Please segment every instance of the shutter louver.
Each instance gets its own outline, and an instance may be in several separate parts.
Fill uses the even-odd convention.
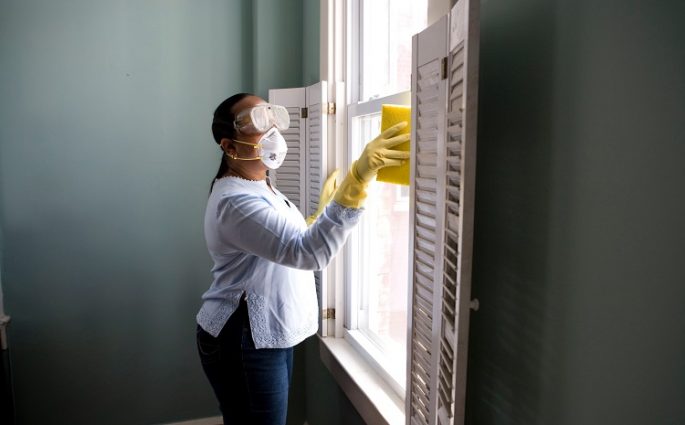
[[[449,54],[449,91],[447,113],[446,170],[446,182],[444,220],[445,224],[443,249],[442,310],[442,333],[440,343],[438,416],[440,424],[452,424],[454,415],[454,391],[456,340],[455,326],[457,322],[457,301],[459,252],[460,216],[459,208],[461,201],[461,170],[463,126],[464,64],[464,42],[462,41]]]
[[[420,423],[428,423],[430,406],[428,402],[431,386],[431,376],[434,351],[432,347],[432,329],[433,313],[432,308],[434,297],[433,288],[436,260],[434,256],[436,252],[437,228],[436,216],[437,190],[436,170],[437,166],[437,109],[439,81],[439,59],[418,68],[417,117],[416,184],[414,257],[415,295],[419,300],[414,306],[412,313],[414,317],[414,343],[411,350],[418,367],[412,373],[412,388],[415,392],[417,407],[415,414],[423,419]]]
[[[272,182],[289,200],[295,204],[302,214],[306,214],[306,194],[304,182],[305,162],[305,145],[306,135],[305,129],[306,121],[301,115],[301,111],[306,105],[306,93],[305,88],[293,88],[289,89],[269,89],[269,102],[287,107],[290,118],[290,124],[289,128],[281,132],[288,146],[288,152],[282,165],[276,170],[269,170],[269,177]]]
[[[308,175],[307,188],[309,192],[309,198],[307,215],[314,213],[318,207],[319,199],[322,185],[324,177],[322,177],[322,157],[321,134],[321,103],[308,106],[309,112],[309,117],[307,125],[307,151]]]
[[[281,167],[274,171],[269,172],[274,175],[276,184],[279,190],[293,202],[303,214],[306,214],[304,202],[304,194],[301,187],[305,154],[301,136],[304,129],[301,128],[300,107],[287,107],[290,117],[290,128],[281,132],[288,145],[288,152],[286,158]]]

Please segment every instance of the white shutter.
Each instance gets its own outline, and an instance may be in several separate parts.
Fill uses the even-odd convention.
[[[327,128],[326,109],[328,105],[327,98],[327,83],[323,81],[305,88],[275,89],[269,91],[269,102],[285,106],[290,112],[291,124],[289,129],[282,132],[288,144],[288,153],[282,166],[277,170],[270,173],[277,188],[296,204],[306,218],[317,210],[323,183],[328,175],[327,160]],[[319,322],[319,332],[323,337],[328,334],[327,319],[333,315],[328,308],[329,305],[326,270],[314,272],[317,295],[320,307]]]
[[[269,89],[269,102],[287,107],[290,114],[290,127],[282,133],[288,145],[288,152],[284,162],[278,170],[269,171],[269,178],[283,194],[298,207],[302,214],[306,215],[305,167],[306,163],[305,139],[306,141],[305,120],[301,113],[306,106],[306,88],[292,88],[290,89]]]
[[[444,253],[445,257],[443,311],[445,357],[442,362],[445,366],[445,383],[451,378],[451,395],[439,404],[439,411],[442,424],[464,424],[469,324],[471,304],[471,280],[477,130],[479,51],[479,12],[480,2],[476,0],[459,0],[452,9],[450,16],[450,38],[448,112],[446,154],[447,165],[445,218],[446,224]]]
[[[416,36],[413,41],[412,106],[412,167],[411,200],[412,222],[412,281],[410,294],[409,325],[411,332],[408,344],[407,424],[463,424],[470,296],[475,158],[476,115],[477,110],[478,34],[477,1],[459,0],[450,14]]]
[[[306,138],[307,154],[306,158],[307,166],[307,181],[306,188],[309,199],[307,213],[309,215],[315,212],[318,206],[321,188],[327,176],[327,168],[325,163],[327,159],[326,152],[327,121],[324,116],[325,114],[327,91],[326,82],[322,81],[306,88],[306,104],[308,111],[308,117],[306,121]]]
[[[444,174],[444,169],[439,169],[442,162],[439,154],[444,148],[446,91],[446,82],[442,77],[442,62],[447,50],[447,17],[443,18],[413,38],[412,59],[412,127],[411,164],[410,206],[411,218],[411,288],[408,315],[410,330],[408,345],[407,401],[407,424],[425,424],[434,423],[437,405],[435,397],[437,386],[437,338],[439,321],[434,319],[439,313],[436,308],[441,295],[440,286],[434,285],[441,273],[440,253],[438,249],[441,245],[442,225],[440,216],[443,184],[437,176]]]
[[[305,175],[308,204],[307,215],[311,215],[317,210],[322,186],[328,174],[327,159],[327,136],[328,132],[326,115],[327,99],[327,83],[323,81],[306,88],[306,100],[308,115],[306,122],[306,158],[307,170]],[[314,273],[318,299],[320,307],[319,324],[319,332],[321,336],[328,336],[328,321],[333,315],[329,309],[329,295],[326,269]]]

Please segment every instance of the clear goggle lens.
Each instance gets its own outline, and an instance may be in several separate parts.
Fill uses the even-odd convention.
[[[243,111],[238,114],[234,123],[235,128],[244,133],[261,133],[265,132],[271,128],[275,127],[280,130],[284,130],[289,127],[290,119],[287,109],[283,106],[270,104],[261,104]]]

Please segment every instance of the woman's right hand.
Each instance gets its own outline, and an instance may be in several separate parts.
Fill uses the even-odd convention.
[[[366,188],[369,182],[374,179],[378,171],[382,168],[390,166],[398,166],[409,159],[410,152],[406,151],[392,150],[393,147],[410,140],[410,134],[395,135],[407,126],[408,122],[400,122],[386,130],[366,145],[364,150],[358,159],[352,165],[347,175],[334,195],[334,200],[339,204],[349,208],[361,208],[366,198]]]
[[[398,166],[408,159],[410,154],[408,151],[402,151],[391,149],[394,147],[410,140],[410,134],[403,134],[395,136],[398,132],[407,127],[408,123],[404,120],[386,130],[367,144],[357,161],[353,164],[352,168],[361,183],[368,183],[373,179],[381,168],[392,166]]]

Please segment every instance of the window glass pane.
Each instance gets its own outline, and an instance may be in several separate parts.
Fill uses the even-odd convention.
[[[409,90],[410,86],[412,36],[425,28],[427,20],[427,0],[367,0],[361,2],[361,66],[360,73],[361,95],[360,102],[394,93]]]
[[[369,280],[367,285],[368,313],[368,322],[366,328],[369,332],[379,338],[383,345],[388,345],[389,352],[397,354],[406,350],[406,336],[408,277],[408,212],[409,202],[408,191],[403,192],[400,186],[384,183],[375,183],[369,189],[370,200],[367,204],[366,218],[367,230],[364,236],[367,245],[364,257],[370,259],[366,265]]]
[[[403,374],[405,364],[407,317],[409,218],[409,187],[373,181],[368,188],[368,195],[356,245],[359,255],[359,270],[352,270],[352,281],[359,283],[358,329],[366,334],[381,350],[393,355],[388,360],[389,372]],[[353,157],[358,157],[366,143],[380,133],[380,113],[351,118],[353,126],[351,141]]]

